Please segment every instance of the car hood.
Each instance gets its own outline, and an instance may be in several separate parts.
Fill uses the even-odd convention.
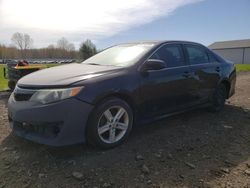
[[[117,69],[121,69],[121,67],[111,66],[89,65],[91,64],[82,64],[72,63],[74,64],[64,65],[58,66],[46,69],[41,70],[27,75],[22,78],[18,81],[18,86],[23,87],[53,87],[53,86],[57,87],[66,86],[71,84],[82,80],[89,79],[116,71]]]

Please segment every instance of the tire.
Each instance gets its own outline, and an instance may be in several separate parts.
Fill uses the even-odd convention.
[[[91,114],[89,119],[87,128],[86,133],[87,142],[91,145],[97,148],[104,149],[109,149],[117,146],[124,142],[128,137],[131,131],[133,123],[133,112],[130,106],[124,101],[118,98],[108,98],[96,106],[96,107]]]
[[[212,112],[217,112],[221,111],[224,107],[226,99],[227,91],[225,85],[221,84],[220,84],[215,91],[212,97],[211,102],[211,107],[208,109]]]

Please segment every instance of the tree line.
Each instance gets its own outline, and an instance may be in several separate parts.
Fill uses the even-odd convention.
[[[58,40],[56,44],[51,44],[48,46],[44,48],[33,48],[33,40],[30,36],[30,35],[23,33],[14,33],[11,38],[12,44],[9,46],[5,46],[7,45],[0,44],[0,59],[79,59],[84,60],[96,54],[97,53],[97,49],[95,45],[92,41],[88,39],[81,44],[79,50],[76,50],[74,44],[69,42],[65,37],[62,37],[62,38]]]

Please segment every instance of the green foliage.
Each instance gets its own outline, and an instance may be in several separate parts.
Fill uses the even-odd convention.
[[[3,90],[9,89],[8,88],[8,80],[4,78],[3,73],[4,71],[3,70],[5,66],[6,65],[0,65],[0,91]]]
[[[237,72],[244,71],[250,71],[250,64],[236,64],[236,70]]]
[[[86,41],[82,43],[79,50],[80,56],[81,59],[85,60],[92,56],[96,54],[97,52],[96,46],[90,41],[92,40],[87,39]]]

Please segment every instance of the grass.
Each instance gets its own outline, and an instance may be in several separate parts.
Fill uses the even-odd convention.
[[[1,65],[0,63],[0,91],[5,90],[9,89],[8,88],[8,80],[4,78],[3,74],[3,70],[5,66],[6,65]],[[237,64],[236,67],[237,72],[246,71],[250,71],[250,64]],[[47,67],[51,67],[59,65],[57,64],[51,64],[47,65]]]
[[[6,65],[0,65],[0,91],[3,90],[9,89],[8,88],[8,80],[4,78],[3,74],[4,70],[4,66]]]
[[[237,72],[246,71],[250,71],[250,64],[237,64],[236,66],[236,70]]]

